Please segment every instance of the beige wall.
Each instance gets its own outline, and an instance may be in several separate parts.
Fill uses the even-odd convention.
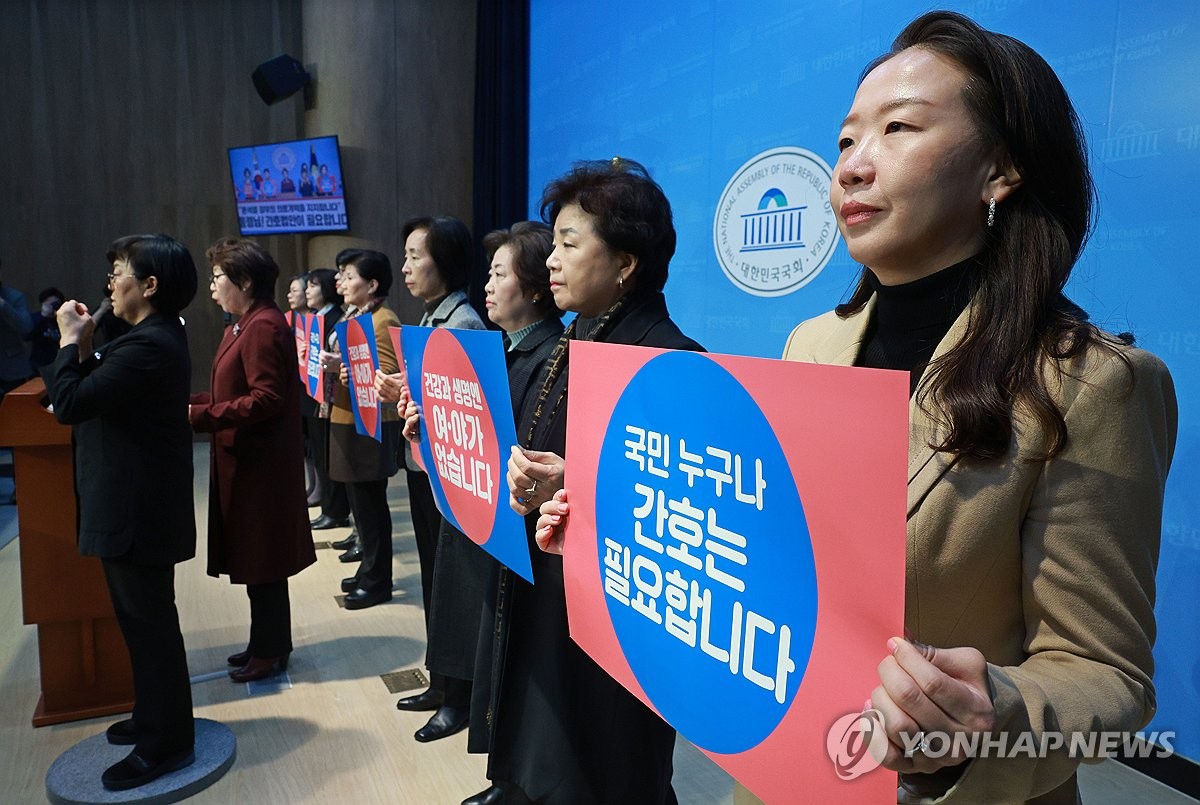
[[[474,0],[429,0],[392,3],[381,0],[128,0],[109,2],[0,0],[0,85],[6,102],[0,120],[0,255],[3,280],[25,291],[32,302],[41,288],[52,284],[94,306],[100,299],[106,270],[103,251],[114,237],[139,231],[165,231],[189,245],[203,279],[208,274],[203,251],[217,237],[237,232],[225,149],[230,146],[320,134],[340,134],[352,227],[349,238],[295,235],[260,239],[281,264],[280,300],[288,276],[307,266],[329,265],[337,250],[349,244],[380,248],[400,264],[399,226],[404,219],[417,214],[450,213],[470,220],[474,42]],[[256,94],[248,77],[256,65],[284,51],[313,66],[319,82],[316,108],[305,113],[300,95],[268,107]],[[195,388],[204,388],[223,323],[202,279],[197,298],[187,311]],[[405,320],[415,320],[416,307],[398,282],[392,298]]]

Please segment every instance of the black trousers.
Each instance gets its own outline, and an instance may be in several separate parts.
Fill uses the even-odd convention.
[[[349,515],[350,509],[346,485],[342,482],[332,481],[329,476],[329,420],[316,417],[307,417],[306,421],[308,425],[307,441],[310,447],[321,493],[321,514],[336,520],[343,520]]]
[[[431,686],[436,689],[439,685],[443,692],[443,705],[462,709],[470,708],[473,684],[472,680],[459,678],[431,672]]]
[[[410,503],[411,520],[413,524],[419,561],[425,622],[428,629],[436,554],[442,518],[437,508],[427,474],[419,471],[405,470]]]
[[[174,594],[174,565],[140,565],[117,559],[102,559],[102,565],[117,619],[128,649],[132,667],[135,698],[133,718],[137,733],[136,751],[145,758],[157,760],[193,748],[194,730],[190,684],[185,651]]]
[[[358,535],[363,556],[355,575],[358,580],[358,587],[368,592],[376,592],[392,589],[392,521],[386,493],[388,478],[377,480],[345,483],[345,487],[348,494],[350,508]]]
[[[420,568],[423,608],[428,640],[429,619],[432,605],[433,578],[442,517],[436,506],[428,475],[424,472],[405,470],[409,495],[411,519],[413,524]],[[468,680],[465,693],[450,683],[452,690],[447,687],[449,677],[430,671],[430,689],[443,691],[445,703],[451,706],[467,706],[470,701],[470,684]],[[463,700],[465,704],[446,700],[446,694]]]
[[[248,649],[252,657],[263,659],[277,658],[290,654],[293,649],[290,624],[290,602],[287,578],[280,581],[258,584],[246,584],[246,590],[250,603],[251,614],[250,637]]]

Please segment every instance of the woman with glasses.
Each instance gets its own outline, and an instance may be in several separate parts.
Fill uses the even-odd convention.
[[[59,307],[60,350],[45,374],[56,420],[73,427],[78,515],[78,548],[82,555],[99,557],[132,666],[135,700],[132,718],[112,724],[106,732],[109,743],[134,747],[129,755],[102,773],[102,786],[115,791],[137,787],[193,762],[194,725],[186,655],[175,602],[174,565],[192,558],[195,552],[191,431],[186,419],[191,369],[186,335],[179,313],[194,297],[198,281],[194,264],[184,244],[166,235],[134,235],[115,240],[108,249],[113,313],[132,328],[93,353],[94,320],[84,304],[71,299]]]
[[[215,576],[226,574],[234,584],[245,584],[251,612],[250,639],[245,650],[229,656],[230,676],[236,683],[262,679],[285,671],[292,648],[288,579],[315,561],[306,503],[300,406],[301,393],[294,334],[272,297],[279,270],[270,254],[250,240],[221,239],[205,253],[212,267],[211,298],[227,313],[240,318],[226,329],[213,362],[210,392],[193,396],[189,419],[196,430],[211,433],[208,574]]]

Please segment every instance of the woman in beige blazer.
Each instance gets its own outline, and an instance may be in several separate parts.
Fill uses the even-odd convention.
[[[841,132],[831,200],[851,255],[865,270],[849,303],[795,328],[784,351],[787,359],[907,370],[912,376],[905,623],[908,637],[889,640],[871,699],[890,738],[882,765],[900,773],[900,802],[1076,802],[1075,759],[1047,735],[1138,730],[1156,709],[1153,684],[1154,588],[1164,486],[1176,436],[1176,404],[1171,379],[1161,360],[1097,329],[1061,292],[1090,229],[1094,192],[1080,128],[1070,101],[1050,67],[1028,47],[949,12],[932,12],[909,24],[886,55],[868,68]],[[1009,749],[1026,730],[1050,750],[999,758],[996,751],[938,751],[933,735],[1006,735]]]

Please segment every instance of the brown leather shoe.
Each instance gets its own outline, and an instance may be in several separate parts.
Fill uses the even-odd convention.
[[[289,654],[274,658],[263,658],[251,657],[244,667],[229,671],[229,675],[232,681],[242,683],[260,680],[276,676],[287,670]]]

